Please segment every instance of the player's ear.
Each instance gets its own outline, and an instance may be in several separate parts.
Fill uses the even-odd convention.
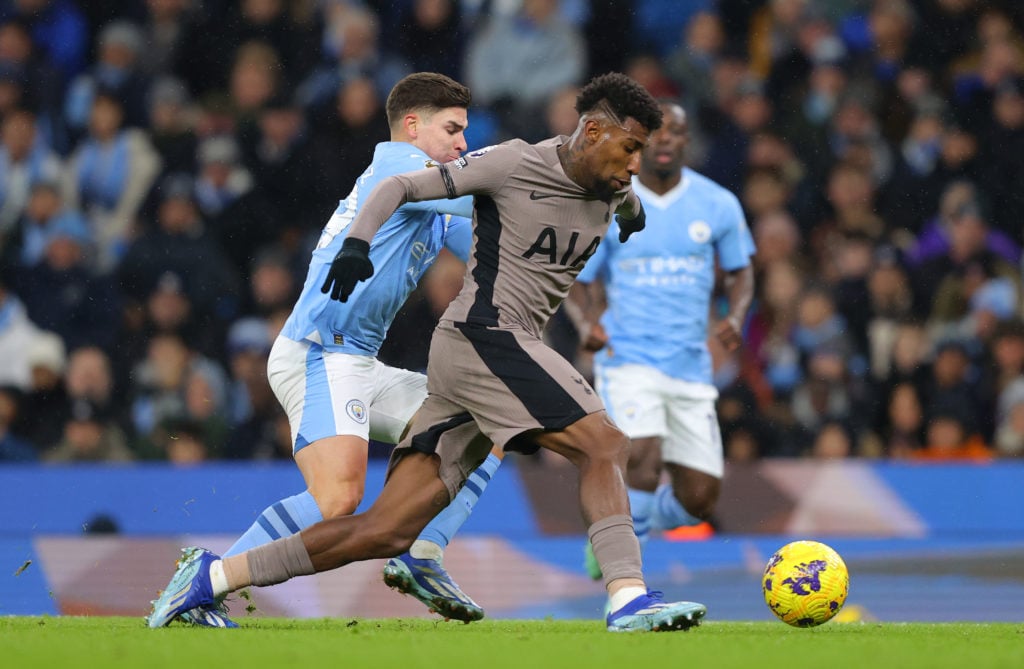
[[[599,139],[603,130],[603,124],[599,119],[591,117],[584,121],[583,135],[589,144],[596,143]]]
[[[414,113],[407,113],[402,120],[403,128],[410,139],[416,139],[417,137],[420,126],[420,119],[418,114]]]

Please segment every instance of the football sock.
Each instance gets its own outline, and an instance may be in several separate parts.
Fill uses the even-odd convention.
[[[639,545],[633,529],[631,516],[624,514],[605,517],[596,521],[588,528],[588,536],[606,587],[617,579],[624,578],[643,580]]]
[[[224,553],[224,557],[234,556],[256,547],[269,543],[274,540],[292,535],[322,520],[323,516],[309,490],[279,501],[265,509],[245,533]]]
[[[648,594],[645,588],[633,586],[628,586],[620,589],[615,593],[610,596],[609,603],[609,611],[614,612],[619,610],[637,597]]]
[[[650,516],[650,531],[662,531],[669,530],[682,526],[691,526],[701,524],[701,520],[689,514],[675,496],[672,486],[668,484],[663,484],[656,490]]]
[[[650,536],[651,526],[651,513],[655,500],[655,493],[636,489],[628,488],[628,494],[634,529],[642,551],[645,547]]]
[[[502,461],[492,453],[485,460],[469,477],[464,485],[452,502],[435,517],[420,534],[410,551],[412,557],[422,559],[426,558],[439,559],[432,550],[424,546],[424,542],[435,544],[443,550],[466,521]],[[430,553],[425,555],[425,548]]]

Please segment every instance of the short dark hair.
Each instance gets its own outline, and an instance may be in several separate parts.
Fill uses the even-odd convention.
[[[576,111],[581,115],[598,107],[602,101],[606,102],[609,108],[622,120],[628,117],[632,117],[649,131],[658,130],[662,124],[662,113],[657,102],[650,93],[630,77],[620,73],[612,72],[593,78],[581,91],[576,100]]]
[[[416,110],[432,112],[451,107],[469,108],[471,97],[468,87],[442,74],[429,72],[420,72],[407,75],[395,85],[388,96],[385,107],[389,125],[393,127],[406,114]]]

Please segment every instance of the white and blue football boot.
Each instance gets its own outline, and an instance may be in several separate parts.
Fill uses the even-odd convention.
[[[646,631],[667,631],[686,630],[699,625],[706,613],[706,606],[693,602],[681,602],[667,603],[663,601],[663,594],[658,591],[650,591],[646,594],[638,596],[616,611],[608,613],[606,619],[608,631],[619,632]]]
[[[208,550],[196,547],[182,549],[182,556],[176,563],[176,570],[168,585],[154,602],[150,615],[146,618],[148,627],[153,628],[164,627],[184,613],[197,608],[214,608],[218,605],[213,593],[210,575],[210,563],[221,558]]]
[[[227,605],[221,600],[212,607],[199,607],[182,613],[178,618],[183,622],[195,626],[221,628],[237,628],[240,626],[228,617],[229,611]]]
[[[386,585],[402,593],[410,595],[426,605],[431,612],[435,612],[447,619],[459,620],[467,623],[484,618],[484,610],[459,588],[438,560],[413,558],[408,552],[388,560],[383,571],[383,579]]]

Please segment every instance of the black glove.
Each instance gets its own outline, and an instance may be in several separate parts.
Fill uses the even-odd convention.
[[[631,219],[625,219],[622,215],[616,214],[615,219],[619,227],[619,241],[624,244],[633,233],[641,231],[645,228],[646,215],[641,203],[639,212],[635,218]]]
[[[370,278],[374,273],[374,267],[368,256],[370,246],[368,242],[360,239],[347,237],[344,241],[340,250],[332,262],[325,280],[321,288],[322,293],[330,293],[331,299],[346,302],[358,282]]]

